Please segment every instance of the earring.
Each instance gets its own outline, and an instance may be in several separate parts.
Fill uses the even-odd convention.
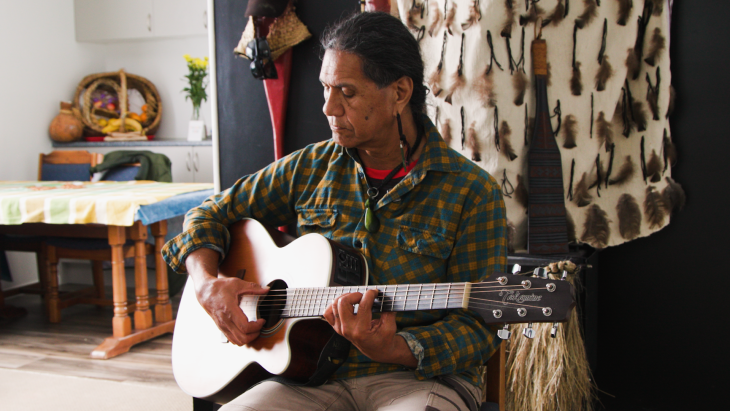
[[[406,158],[410,156],[410,148],[406,139],[404,133],[403,135],[401,118],[399,113],[397,113],[396,116],[400,141],[400,147],[401,151],[402,163],[404,171],[407,171]],[[404,152],[404,145],[407,152],[407,156]]]

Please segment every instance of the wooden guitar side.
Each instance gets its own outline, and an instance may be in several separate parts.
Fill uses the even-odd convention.
[[[173,338],[172,355],[173,373],[180,388],[190,396],[222,402],[227,402],[254,384],[275,374],[294,379],[306,378],[315,370],[318,354],[333,332],[329,324],[320,319],[294,318],[282,319],[279,323],[264,325],[265,332],[250,345],[241,347],[226,342],[213,320],[198,302],[191,279],[189,279],[184,291],[178,312]],[[332,249],[327,239],[317,235],[305,235],[295,240],[285,248],[279,248],[264,227],[254,220],[243,220],[229,228],[232,246],[219,270],[219,276],[236,276],[248,281],[268,286],[275,280],[284,280],[289,288],[325,287],[331,284],[333,266]]]

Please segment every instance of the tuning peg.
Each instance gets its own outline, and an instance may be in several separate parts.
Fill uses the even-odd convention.
[[[506,323],[503,328],[503,329],[498,330],[497,334],[500,339],[505,340],[509,340],[511,336],[511,331],[509,331],[509,327]]]
[[[523,335],[528,338],[532,339],[535,335],[535,331],[532,327],[532,323],[528,323],[527,328],[526,327],[523,331]]]
[[[551,338],[556,338],[557,334],[558,328],[559,323],[553,323],[553,325],[550,334]]]
[[[521,272],[521,266],[518,264],[514,264],[512,271],[512,274],[517,275]]]
[[[568,271],[567,270],[563,270],[562,277],[561,275],[561,280],[566,280],[568,275]]]
[[[545,279],[547,279],[547,271],[546,269],[542,267],[537,267],[539,268],[535,268],[533,272],[533,276]]]

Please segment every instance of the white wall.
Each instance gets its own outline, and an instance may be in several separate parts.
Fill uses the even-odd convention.
[[[205,36],[120,42],[107,44],[78,43],[75,39],[73,0],[0,0],[0,36],[1,40],[0,83],[2,94],[0,105],[0,180],[36,180],[38,171],[38,153],[52,151],[52,142],[48,136],[48,126],[57,113],[60,101],[70,101],[80,80],[88,74],[123,69],[146,78],[156,85],[161,96],[164,111],[157,137],[165,139],[187,139],[187,123],[191,116],[192,106],[181,91],[185,86],[184,78],[187,68],[183,55],[188,54],[194,57],[208,57],[208,44]],[[5,290],[38,281],[34,254],[8,252],[8,257],[14,282],[1,282]],[[210,102],[203,102],[201,116],[210,129]]]
[[[70,101],[78,83],[84,76],[104,69],[104,47],[100,45],[76,43],[75,38],[73,0],[0,0],[0,31],[1,45],[0,82],[2,86],[0,105],[0,180],[20,180],[37,179],[39,153],[51,151],[51,141],[48,136],[48,128],[51,121],[58,112],[60,101]]]
[[[123,67],[127,72],[145,77],[157,87],[163,106],[163,114],[156,138],[169,139],[187,139],[187,126],[192,114],[192,105],[190,100],[186,100],[182,89],[187,86],[187,80],[183,77],[187,72],[187,64],[182,55],[189,54],[193,57],[203,58],[208,55],[208,41],[206,36],[150,40],[129,41],[105,45],[105,52],[104,71],[116,71]],[[201,119],[205,121],[208,130],[210,130],[210,103],[205,100],[201,106]],[[207,91],[210,95],[210,86]]]

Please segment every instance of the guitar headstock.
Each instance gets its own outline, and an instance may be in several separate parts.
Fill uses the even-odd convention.
[[[531,276],[496,273],[489,277],[483,282],[472,284],[468,308],[479,313],[488,324],[501,323],[507,324],[512,323],[564,322],[569,319],[575,304],[573,286],[568,281],[549,279]]]

